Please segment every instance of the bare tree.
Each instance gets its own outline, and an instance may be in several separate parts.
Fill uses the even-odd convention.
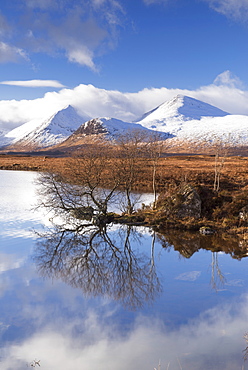
[[[165,147],[164,137],[160,133],[154,132],[154,134],[149,135],[147,146],[148,153],[152,163],[152,185],[154,197],[153,204],[153,209],[157,208],[156,207],[157,199],[157,176],[159,161],[161,157],[163,150]]]
[[[120,182],[119,178],[116,176],[115,169],[112,165],[111,160],[106,147],[101,141],[95,146],[89,147],[87,151],[84,155],[80,153],[69,161],[69,166],[60,173],[44,173],[40,174],[38,180],[39,188],[39,206],[42,206],[57,215],[61,214],[65,212],[71,215],[78,217],[88,214],[91,216],[95,214],[106,216],[108,210],[108,206]]]
[[[220,188],[220,177],[228,152],[228,138],[226,141],[223,139],[219,139],[214,141],[214,145],[213,145],[215,153],[215,163],[214,170],[215,168],[214,177],[214,191],[218,192]]]
[[[131,194],[134,189],[134,186],[138,181],[141,176],[142,168],[142,163],[144,163],[144,158],[147,157],[146,151],[147,145],[147,139],[148,137],[146,132],[142,130],[133,130],[119,136],[117,140],[118,150],[118,155],[119,159],[118,161],[120,182],[124,190],[126,198],[126,214],[132,214],[134,210],[134,203]]]

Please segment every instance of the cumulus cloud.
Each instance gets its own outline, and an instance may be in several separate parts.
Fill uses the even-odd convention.
[[[248,17],[248,1],[246,0],[203,0],[207,2],[208,2],[211,7],[216,11],[228,17],[238,19],[247,19]]]
[[[65,86],[58,81],[54,80],[27,80],[25,81],[4,81],[0,82],[0,84],[5,85],[13,86],[32,87],[47,87],[62,88]]]
[[[57,111],[70,104],[77,109],[78,113],[83,115],[86,114],[91,117],[112,117],[124,120],[129,122],[134,121],[141,117],[144,113],[171,99],[178,94],[183,94],[213,105],[232,114],[243,114],[248,115],[248,91],[241,87],[241,81],[229,71],[225,71],[215,78],[214,82],[209,85],[203,86],[195,90],[159,88],[147,88],[134,93],[125,93],[115,90],[100,89],[92,85],[87,85],[81,84],[72,89],[64,88],[60,90],[46,93],[42,98],[31,100],[22,100],[18,101],[12,100],[6,101],[0,101],[0,130],[8,131],[24,123],[33,119],[48,118]]]

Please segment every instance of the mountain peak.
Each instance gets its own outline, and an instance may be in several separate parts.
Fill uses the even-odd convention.
[[[34,120],[27,122],[6,134],[5,137],[9,142],[9,144],[17,144],[21,146],[45,147],[56,144],[60,143],[73,133],[82,123],[89,120],[89,116],[85,114],[84,116],[79,116],[75,109],[70,105],[69,105],[64,108],[60,110],[55,113],[50,117],[46,119]]]
[[[213,117],[220,116],[224,116],[229,114],[214,106],[204,102],[188,96],[179,94],[170,100],[164,103],[158,108],[163,107],[166,109],[171,109],[171,112],[174,113],[174,116],[182,116],[187,119],[195,119],[199,120],[203,117],[209,116]]]
[[[75,109],[72,105],[68,105],[66,106],[60,110],[54,113],[48,120],[50,120],[54,119],[54,117],[66,115],[66,116],[71,115],[77,115],[77,113]],[[86,119],[88,117],[87,115]]]
[[[145,114],[138,123],[142,124],[146,127],[161,130],[161,126],[166,126],[168,122],[183,122],[191,120],[199,120],[203,117],[219,117],[228,115],[229,113],[225,112],[220,109],[209,104],[191,97],[179,94],[170,100],[163,103],[151,111]]]
[[[60,111],[60,112],[63,111],[69,110],[68,111],[70,110],[75,111],[75,108],[71,105],[70,104],[66,106],[61,110]]]

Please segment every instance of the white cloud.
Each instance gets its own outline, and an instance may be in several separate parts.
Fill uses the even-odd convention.
[[[65,21],[58,25],[47,23],[47,31],[49,35],[50,43],[43,45],[43,49],[49,51],[49,49],[57,49],[65,53],[69,61],[75,63],[88,67],[95,71],[96,67],[94,61],[95,52],[101,44],[108,36],[108,32],[98,25],[96,19],[92,18],[84,21],[82,21],[80,12],[72,11]]]
[[[12,62],[16,62],[20,60],[20,59],[29,60],[27,55],[25,51],[23,49],[12,46],[4,42],[0,42],[0,63]]]
[[[227,70],[217,76],[214,81],[214,84],[218,85],[227,86],[233,88],[242,88],[243,86],[243,85],[242,81],[238,77],[233,74],[228,70]]]
[[[47,118],[59,110],[70,104],[76,108],[79,113],[85,113],[92,117],[112,117],[121,119],[125,121],[133,121],[137,119],[146,112],[179,94],[187,95],[213,105],[230,113],[235,114],[243,114],[248,115],[248,91],[239,87],[241,83],[237,77],[233,76],[228,70],[216,77],[215,82],[209,85],[201,87],[195,90],[159,88],[147,88],[135,93],[125,93],[118,91],[101,89],[94,86],[81,84],[73,89],[64,88],[57,92],[48,92],[42,98],[31,100],[25,100],[17,101],[13,100],[5,101],[0,101],[0,129],[9,130],[14,128],[25,122],[32,120],[32,119]]]
[[[246,0],[203,0],[207,2],[208,2],[213,9],[218,12],[228,17],[238,19],[247,19],[248,15],[248,1]]]
[[[15,86],[30,87],[46,87],[63,88],[64,86],[59,81],[53,80],[28,80],[24,81],[4,81],[0,82],[0,84],[5,85]]]
[[[44,53],[52,56],[61,55],[67,58],[71,62],[80,64],[96,71],[95,58],[98,54],[106,51],[115,44],[117,37],[117,27],[122,23],[121,19],[124,12],[118,0],[96,0],[92,1],[82,0],[76,0],[72,2],[68,0],[20,0],[16,6],[18,12],[12,12],[12,29],[9,30],[8,40],[11,40],[12,47],[4,43],[0,47],[0,62],[16,61],[18,55],[22,57],[26,57],[28,51],[31,59],[33,53]],[[0,15],[0,35],[7,32],[8,21],[4,17]],[[15,27],[19,30],[16,32]],[[18,48],[13,45],[18,45]]]
[[[93,61],[93,54],[89,49],[84,46],[79,46],[79,47],[68,51],[67,53],[69,61],[72,62],[78,63],[78,64],[87,66],[88,67],[93,70],[96,70],[96,67]]]

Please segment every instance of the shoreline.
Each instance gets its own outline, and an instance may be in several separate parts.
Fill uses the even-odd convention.
[[[159,159],[158,176],[158,192],[168,192],[168,188],[173,187],[176,189],[184,181],[188,182],[200,193],[202,204],[202,216],[196,220],[189,217],[184,219],[163,213],[159,208],[155,211],[149,210],[141,210],[132,215],[118,216],[120,222],[142,225],[154,228],[159,232],[162,230],[170,230],[199,231],[201,227],[210,227],[218,233],[223,233],[240,237],[248,234],[248,218],[241,221],[239,214],[242,209],[248,205],[248,158],[239,156],[225,158],[225,163],[221,172],[220,181],[220,189],[218,193],[213,191],[214,171],[215,159],[213,155],[200,155],[190,156],[180,154]],[[66,173],[73,159],[72,157],[33,156],[29,154],[0,154],[0,170],[47,172],[59,172]],[[151,192],[152,188],[151,180],[149,177],[150,165],[149,160],[146,160],[142,168],[142,176],[139,182],[134,185],[133,190],[142,193]],[[113,164],[117,159],[113,158]]]

